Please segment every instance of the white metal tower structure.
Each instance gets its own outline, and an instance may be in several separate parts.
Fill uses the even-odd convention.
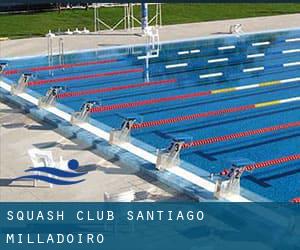
[[[130,11],[129,4],[115,4],[99,3],[95,3],[93,4],[94,12],[94,31],[97,32],[101,30],[100,27],[102,24],[105,28],[103,29],[114,30],[118,28],[123,24],[123,28],[125,29],[129,29],[130,27]],[[119,20],[113,25],[111,25],[107,24],[101,16],[101,9],[105,8],[109,8],[110,7],[123,7],[124,11],[123,17]]]
[[[128,30],[141,27],[142,25],[142,15],[137,16],[134,11],[134,6],[141,6],[141,3],[130,3],[122,4],[110,3],[112,4],[104,3],[93,3],[94,13],[94,32],[98,32],[102,30],[114,30],[123,27],[124,30]],[[123,7],[123,15],[115,24],[111,25],[108,24],[101,15],[101,11],[105,8],[112,8],[114,7]],[[149,18],[148,24],[158,27],[162,27],[162,8],[161,3],[151,3],[150,5],[155,5],[155,14]]]

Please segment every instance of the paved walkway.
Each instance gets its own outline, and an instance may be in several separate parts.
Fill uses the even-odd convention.
[[[108,192],[113,194],[133,190],[136,194],[136,199],[141,200],[145,199],[165,201],[176,200],[188,200],[186,196],[177,193],[162,185],[150,178],[140,177],[133,171],[124,167],[120,168],[117,162],[110,162],[105,160],[92,152],[87,148],[65,138],[56,133],[51,126],[44,124],[37,123],[28,117],[19,110],[8,106],[0,102],[0,201],[103,201],[104,192]],[[64,160],[77,159],[80,163],[81,169],[90,172],[84,177],[86,181],[79,184],[68,186],[48,188],[45,184],[39,183],[39,187],[33,187],[31,181],[14,182],[10,184],[10,179],[15,177],[24,175],[24,170],[32,165],[26,150],[34,147],[46,150],[51,150],[56,160],[61,156]]]
[[[211,35],[220,35],[228,33],[229,27],[232,24],[241,23],[245,32],[262,31],[272,29],[279,29],[300,27],[300,14],[292,14],[290,15],[284,15],[268,17],[249,18],[230,20],[207,22],[187,24],[163,26],[160,30],[160,37],[161,41],[190,38]],[[130,32],[122,31],[105,31],[99,35],[90,35],[64,36],[65,44],[65,51],[83,49],[90,49],[99,47],[114,46],[128,44],[145,43],[145,37],[141,37],[138,30]],[[36,38],[13,40],[1,42],[0,56],[3,57],[46,54],[47,50],[47,39],[43,37]],[[54,43],[54,52],[58,52],[58,37]]]

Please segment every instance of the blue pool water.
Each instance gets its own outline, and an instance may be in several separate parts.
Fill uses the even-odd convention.
[[[33,71],[34,75],[31,82],[47,81],[28,87],[42,96],[52,86],[65,86],[68,92],[133,85],[149,81],[175,80],[171,83],[119,89],[98,93],[58,99],[57,102],[66,106],[70,112],[78,111],[84,102],[96,99],[103,106],[148,100],[250,85],[295,78],[299,79],[291,82],[235,91],[188,98],[179,98],[175,100],[118,109],[90,114],[92,118],[112,128],[119,128],[125,115],[132,113],[140,115],[144,122],[236,107],[296,97],[300,96],[300,30],[290,30],[234,36],[223,36],[204,39],[166,43],[161,45],[159,57],[150,59],[148,68],[144,59],[137,58],[146,54],[147,46],[124,47],[98,51],[78,52],[65,55],[65,65],[83,63],[82,65],[50,70],[35,70],[48,65],[48,57],[37,57],[8,59],[7,71],[18,69],[16,73],[4,76],[16,82],[22,72]],[[158,149],[165,148],[170,144],[171,138],[179,134],[190,136],[194,140],[203,139],[293,122],[300,121],[300,100],[287,103],[252,109],[245,111],[207,117],[134,130],[132,136]],[[260,162],[300,153],[300,127],[295,127],[278,131],[185,149],[181,153],[181,159],[209,172],[217,172],[229,167],[231,160],[245,158],[255,162]],[[300,161],[295,161],[243,174],[242,187],[268,199],[279,201],[287,201],[300,195]],[[92,77],[93,74],[115,72],[101,77]],[[113,60],[102,64],[88,64],[88,62]],[[58,65],[59,59],[55,56],[53,65]],[[59,79],[54,82],[46,82],[53,79]],[[209,78],[208,74],[218,74]],[[149,79],[145,79],[148,71]],[[80,76],[92,76],[86,78]]]

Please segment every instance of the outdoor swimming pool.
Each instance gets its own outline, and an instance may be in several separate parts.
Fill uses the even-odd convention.
[[[56,97],[56,107],[70,114],[80,111],[83,104],[89,101],[96,101],[91,110],[89,123],[108,133],[113,129],[120,128],[125,118],[132,117],[137,118],[131,128],[132,144],[154,155],[158,149],[168,148],[173,139],[186,138],[180,152],[180,167],[201,177],[208,182],[212,182],[208,173],[219,173],[233,163],[244,161],[250,162],[244,165],[275,160],[274,165],[244,173],[241,178],[241,186],[251,194],[248,198],[255,201],[255,195],[271,200],[280,201],[287,201],[300,195],[300,33],[299,29],[239,35],[229,35],[160,44],[159,50],[143,45],[69,53],[62,58],[56,54],[50,64],[47,56],[5,59],[8,64],[3,73],[3,80],[9,84],[16,83],[22,74],[28,72],[32,74],[28,86],[31,94],[38,98],[45,95],[51,87],[63,87]],[[286,160],[276,162],[281,157]]]

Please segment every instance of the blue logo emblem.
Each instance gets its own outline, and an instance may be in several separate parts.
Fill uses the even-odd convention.
[[[72,185],[80,183],[84,181],[85,181],[85,179],[75,180],[68,180],[70,179],[82,176],[86,174],[86,172],[84,173],[79,173],[75,171],[79,168],[79,164],[77,160],[73,159],[68,162],[68,168],[72,171],[67,171],[56,168],[50,167],[40,167],[30,168],[24,171],[27,173],[36,172],[37,172],[50,175],[51,176],[39,175],[37,174],[21,176],[14,179],[11,181],[17,181],[26,179],[30,179],[43,181],[51,184],[60,185]],[[55,177],[59,177],[60,178],[55,178]]]

